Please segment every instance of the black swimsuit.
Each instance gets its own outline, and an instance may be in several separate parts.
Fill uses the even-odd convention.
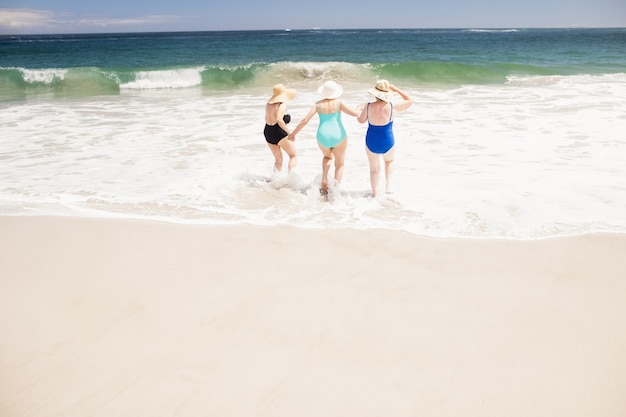
[[[280,127],[281,126],[277,123],[273,125],[265,124],[264,134],[267,142],[271,144],[276,145],[283,139],[288,136],[288,133]]]
[[[273,125],[265,125],[264,133],[266,140],[269,144],[277,145],[281,140],[288,136],[288,133],[280,127],[281,126],[277,123]],[[287,123],[289,121],[284,121]],[[281,103],[277,103],[280,105]]]

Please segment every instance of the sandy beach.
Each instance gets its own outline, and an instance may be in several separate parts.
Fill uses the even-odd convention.
[[[387,416],[624,417],[626,410],[626,236],[596,235],[529,241],[430,239],[396,231],[308,230],[285,227],[231,226],[189,226],[135,221],[42,217],[0,217],[0,417],[168,416],[377,417]]]

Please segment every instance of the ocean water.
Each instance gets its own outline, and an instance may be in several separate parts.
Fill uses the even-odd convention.
[[[0,36],[0,215],[58,215],[131,218],[195,224],[287,224],[305,228],[384,228],[437,237],[532,239],[600,232],[626,233],[626,29],[591,29],[407,30],[337,30]],[[387,78],[414,97],[412,109],[395,115],[396,156],[393,194],[370,198],[369,171],[363,144],[366,126],[343,114],[349,142],[344,182],[327,197],[320,196],[321,153],[315,143],[316,118],[298,135],[299,165],[293,174],[272,172],[273,160],[263,138],[264,106],[274,84],[280,82],[299,91],[289,106],[294,126],[318,98],[316,88],[330,78],[344,85],[343,101],[355,107],[372,99],[366,92],[378,78]]]

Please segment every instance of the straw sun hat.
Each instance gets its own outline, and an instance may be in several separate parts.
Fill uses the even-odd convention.
[[[374,88],[367,91],[377,98],[383,101],[387,102],[391,101],[392,93],[389,86],[389,81],[382,79],[384,80],[377,80]]]
[[[273,86],[273,94],[270,98],[267,103],[271,104],[290,101],[294,98],[296,94],[296,90],[291,89],[287,89],[283,84],[277,84]]]
[[[318,88],[318,93],[325,99],[335,99],[341,96],[343,92],[342,86],[335,82],[331,80],[326,82]]]

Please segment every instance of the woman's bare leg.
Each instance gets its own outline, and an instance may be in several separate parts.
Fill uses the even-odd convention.
[[[370,171],[370,180],[373,198],[377,196],[379,180],[380,168],[380,155],[372,153],[369,149],[366,148],[366,151],[369,163]]]
[[[393,193],[392,185],[391,182],[391,178],[393,173],[394,165],[394,161],[395,147],[392,147],[388,152],[383,155],[383,159],[385,163],[385,171],[386,189],[386,193],[389,194]]]
[[[297,165],[298,157],[296,148],[294,143],[286,138],[279,141],[278,145],[288,154],[289,158],[288,167],[288,171],[291,172]]]
[[[322,175],[320,191],[324,193],[328,191],[328,175],[333,158],[333,154],[331,149],[324,147],[318,143],[318,147],[319,147],[323,154],[322,163]]]
[[[344,173],[345,157],[347,149],[347,137],[342,142],[334,148],[332,149],[332,153],[335,159],[335,171],[334,173],[335,185],[339,185],[341,183]]]
[[[280,147],[278,145],[274,145],[269,143],[267,143],[268,146],[275,159],[274,168],[275,171],[278,172],[282,170],[283,158],[282,152]]]

